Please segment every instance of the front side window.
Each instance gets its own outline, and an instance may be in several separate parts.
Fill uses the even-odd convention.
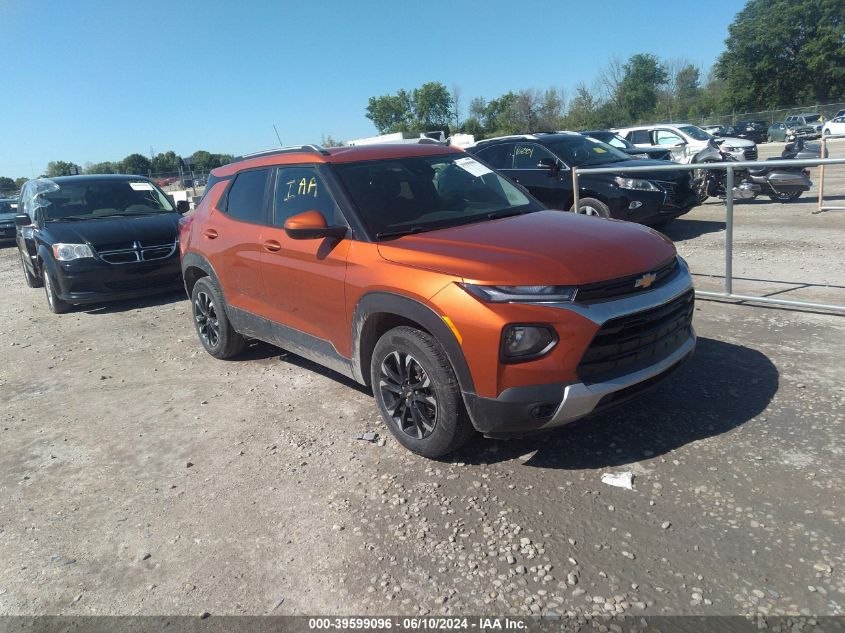
[[[544,158],[557,162],[557,158],[547,149],[539,145],[532,143],[519,143],[515,145],[514,154],[514,169],[537,169],[539,161]]]
[[[287,219],[295,215],[312,210],[320,212],[326,219],[329,224],[335,224],[339,222],[337,207],[323,180],[313,167],[283,167],[278,170],[274,208],[273,225],[282,227]]]
[[[700,141],[704,141],[711,140],[713,137],[702,129],[695,126],[689,125],[678,127],[678,130],[682,133],[696,140]]]
[[[432,230],[483,221],[540,210],[540,206],[508,181],[472,157],[460,152],[437,156],[418,156],[334,165],[334,169],[356,207],[363,223],[376,238],[383,239],[402,234]]]
[[[264,205],[268,179],[270,171],[269,169],[260,169],[239,173],[229,191],[226,202],[226,213],[235,219],[252,223],[265,223]]]

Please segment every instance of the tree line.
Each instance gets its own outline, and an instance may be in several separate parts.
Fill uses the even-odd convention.
[[[133,153],[118,161],[107,161],[95,163],[86,163],[83,167],[71,161],[49,161],[45,172],[39,177],[55,177],[82,174],[126,174],[146,176],[167,174],[178,175],[181,168],[189,173],[191,168],[196,172],[207,172],[232,161],[234,157],[229,154],[218,154],[199,149],[186,160],[181,158],[173,151],[161,152],[151,158],[139,153]],[[28,179],[24,177],[16,178],[0,177],[0,193],[7,194],[19,190]]]
[[[594,129],[665,120],[697,120],[726,112],[760,110],[801,103],[822,103],[845,99],[845,0],[750,0],[730,24],[724,50],[709,73],[683,59],[661,60],[649,53],[637,53],[625,61],[612,56],[590,86],[581,82],[571,94],[560,88],[513,90],[489,100],[479,96],[470,100],[464,117],[460,87],[454,84],[450,90],[440,82],[427,82],[419,88],[370,98],[365,113],[380,133],[437,130],[474,134],[478,138],[527,132]]]

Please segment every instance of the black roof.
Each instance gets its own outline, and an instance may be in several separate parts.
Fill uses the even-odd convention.
[[[570,140],[582,136],[582,133],[533,133],[535,134],[518,135],[514,135],[497,138],[487,139],[478,142],[475,146],[477,147],[482,145],[495,144],[506,142],[536,142],[542,145],[550,142]]]
[[[94,181],[112,180],[113,181],[138,180],[151,181],[146,176],[122,174],[87,174],[83,175],[78,175],[51,177],[42,178],[56,182],[57,184],[68,183],[80,183]]]

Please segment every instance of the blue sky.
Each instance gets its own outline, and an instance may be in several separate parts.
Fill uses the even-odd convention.
[[[0,175],[16,177],[42,173],[50,159],[82,163],[121,159],[130,153],[173,150],[186,156],[198,149],[239,154],[278,145],[271,125],[275,123],[285,144],[318,142],[325,133],[342,140],[376,133],[365,112],[368,97],[413,88],[429,80],[460,85],[464,107],[474,95],[492,99],[510,89],[560,87],[571,93],[580,80],[590,85],[610,57],[649,52],[665,59],[684,58],[708,69],[722,49],[728,26],[745,2],[741,0],[721,0],[705,5],[691,1],[577,1],[500,0],[351,1],[330,0],[284,1],[192,1],[131,3],[115,1],[51,2],[0,0],[0,58],[2,65],[0,112]]]

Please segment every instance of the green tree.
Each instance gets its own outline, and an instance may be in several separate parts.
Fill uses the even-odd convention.
[[[105,162],[85,164],[84,173],[89,174],[111,174],[120,173],[120,165],[114,163],[110,161],[105,161]]]
[[[338,140],[334,139],[330,134],[328,135],[323,135],[321,141],[321,145],[328,148],[333,147],[340,147],[344,145],[343,141]]]
[[[791,105],[810,100],[821,102],[845,98],[845,0],[749,0],[730,25],[725,51],[720,55],[716,67],[717,76],[725,81],[727,88],[725,95],[730,106],[738,108],[772,108],[778,105]]]
[[[9,193],[15,191],[17,188],[14,180],[8,177],[0,177],[0,193]]]
[[[133,153],[124,158],[119,165],[121,172],[127,174],[147,176],[151,169],[151,161],[146,156],[137,153]]]
[[[151,168],[152,172],[157,174],[172,173],[178,172],[179,168],[179,157],[172,151],[168,151],[166,152],[157,154],[151,161]]]
[[[29,179],[25,177],[20,177],[16,179],[15,178],[15,183],[16,189],[20,189]]]
[[[44,173],[47,178],[54,177],[73,175],[79,174],[82,171],[80,167],[74,163],[63,161],[52,161],[48,163],[46,172]]]
[[[633,55],[624,66],[624,76],[618,87],[619,95],[618,102],[627,113],[631,120],[636,121],[653,113],[658,100],[658,92],[661,86],[667,82],[668,76],[665,68],[654,55],[641,53]]]
[[[410,128],[413,118],[411,103],[411,96],[404,90],[399,90],[396,95],[385,95],[378,97],[369,97],[366,115],[374,124],[379,134],[398,131],[404,131]]]
[[[449,124],[453,109],[453,100],[451,94],[444,84],[437,82],[427,82],[417,89],[413,90],[411,98],[411,104],[413,116],[412,128],[416,131],[444,130],[449,133]]]

